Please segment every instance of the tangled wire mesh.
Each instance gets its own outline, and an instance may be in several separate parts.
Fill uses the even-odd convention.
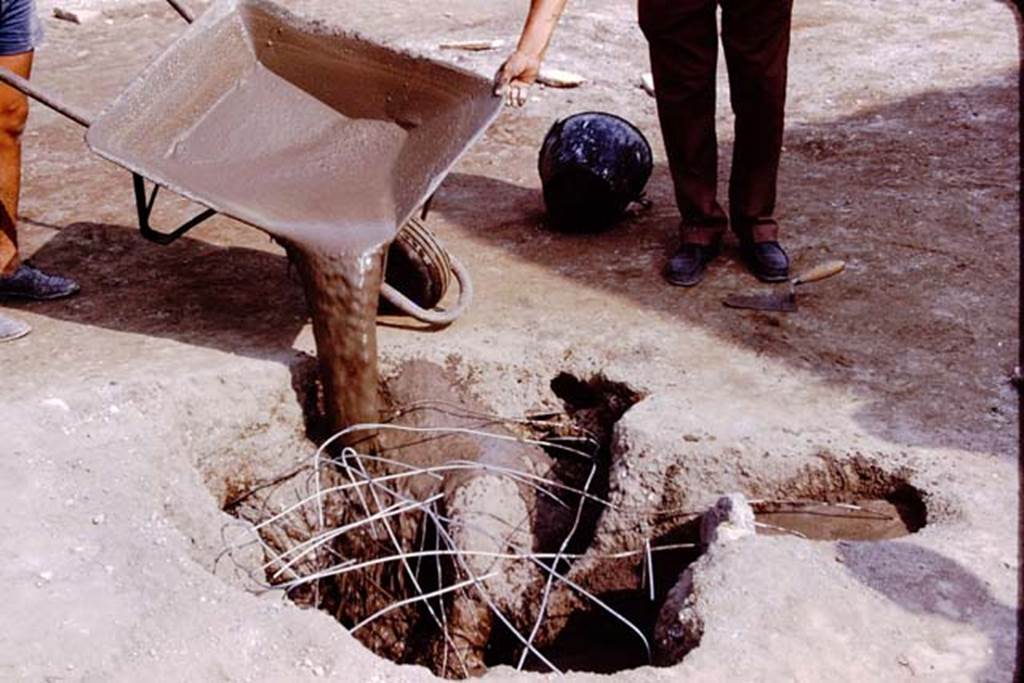
[[[503,625],[519,649],[515,664],[521,671],[532,657],[550,672],[562,672],[539,645],[555,589],[571,591],[633,632],[651,661],[651,645],[642,628],[567,574],[572,562],[586,555],[586,548],[572,550],[588,505],[606,508],[613,504],[592,490],[600,463],[594,455],[599,445],[591,434],[535,439],[484,429],[460,427],[414,427],[389,423],[359,424],[335,434],[316,450],[301,475],[304,493],[251,525],[245,525],[245,538],[228,546],[229,553],[255,544],[267,559],[251,576],[265,590],[282,590],[299,602],[333,612],[352,634],[373,650],[394,659],[428,664],[437,674],[462,678],[481,672],[488,631],[474,635],[473,623],[495,621]],[[571,458],[585,465],[582,482],[570,483],[529,469],[501,463],[454,458],[428,467],[346,447],[335,453],[333,446],[356,432],[399,432],[430,438],[456,435],[543,449],[557,457]],[[449,480],[461,476],[498,478],[559,509],[569,522],[554,547],[539,550],[531,533],[525,532],[536,513],[536,504],[509,511],[512,517],[495,521],[494,510],[478,510],[479,501],[460,506]],[[687,542],[654,546],[649,540],[638,548],[601,556],[601,560],[639,562],[652,600],[654,596],[654,554],[696,546]],[[507,423],[549,428],[553,422],[526,417],[509,419],[448,406],[433,406],[492,424]],[[696,515],[691,511],[636,510],[638,514]],[[416,654],[409,651],[415,642],[430,642]],[[525,608],[509,599],[510,592],[529,603]],[[432,485],[414,486],[410,482],[427,480]]]

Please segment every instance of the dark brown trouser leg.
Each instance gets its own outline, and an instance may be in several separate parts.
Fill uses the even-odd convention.
[[[722,39],[729,75],[731,104],[735,117],[735,139],[729,191],[730,217],[733,229],[741,240],[775,241],[779,233],[774,217],[778,168],[782,145],[792,0],[722,0]]]
[[[649,43],[651,64],[657,96],[658,113],[679,209],[682,217],[682,237],[684,242],[707,244],[717,241],[725,230],[727,219],[717,199],[717,143],[715,131],[715,94],[718,35],[716,19],[717,0],[639,0],[640,25]]]

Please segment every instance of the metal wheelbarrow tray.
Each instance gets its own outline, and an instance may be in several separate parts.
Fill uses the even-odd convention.
[[[493,96],[489,79],[441,62],[378,45],[358,35],[300,19],[268,0],[218,0],[95,120],[6,69],[0,69],[0,80],[87,128],[86,141],[95,153],[132,170],[140,233],[149,240],[167,245],[218,212],[251,224],[288,243],[319,250],[359,249],[389,241],[404,227],[390,250],[416,266],[430,290],[422,304],[429,307],[440,299],[452,274],[462,286],[458,304],[449,310],[426,310],[385,282],[380,293],[396,309],[429,324],[445,325],[459,317],[473,299],[469,272],[410,216],[429,198],[459,157],[480,137],[501,109],[500,99]],[[173,230],[156,231],[150,220],[161,185],[209,208]],[[188,22],[192,15],[176,0],[167,1]],[[156,184],[148,193],[146,179]]]
[[[141,193],[143,178],[284,239],[327,250],[388,241],[434,191],[461,154],[479,137],[501,109],[487,79],[452,66],[377,45],[361,37],[300,20],[276,4],[262,0],[221,0],[210,7],[166,52],[148,67],[89,128],[85,138],[92,151],[135,172],[137,193]],[[140,228],[154,238],[148,219],[154,197],[139,196]]]

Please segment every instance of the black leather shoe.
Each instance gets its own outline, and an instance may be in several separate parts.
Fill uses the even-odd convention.
[[[789,260],[787,254],[777,241],[769,241],[744,244],[742,250],[749,269],[759,279],[766,282],[780,282],[789,279]]]
[[[684,243],[668,261],[663,272],[664,278],[672,285],[688,287],[696,285],[702,280],[707,264],[718,255],[718,246]]]

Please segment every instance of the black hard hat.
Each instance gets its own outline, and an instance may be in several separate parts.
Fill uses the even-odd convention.
[[[556,122],[547,133],[539,155],[539,169],[547,211],[555,227],[571,231],[595,231],[607,228],[619,219],[628,205],[641,197],[652,170],[652,155],[650,146],[643,134],[632,124],[619,116],[602,112],[582,112]]]

